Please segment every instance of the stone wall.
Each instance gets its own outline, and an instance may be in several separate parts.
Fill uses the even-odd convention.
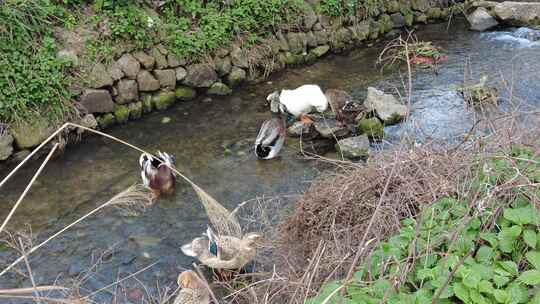
[[[294,32],[279,32],[271,34],[260,43],[250,47],[237,44],[217,50],[210,62],[205,63],[189,64],[188,60],[174,56],[160,44],[150,49],[123,54],[119,59],[109,65],[98,63],[92,68],[88,78],[89,87],[83,89],[77,99],[80,110],[86,115],[81,122],[86,122],[90,125],[103,129],[115,124],[122,124],[139,118],[146,113],[165,110],[177,102],[191,101],[200,95],[226,95],[243,83],[251,83],[263,80],[271,73],[292,66],[311,63],[330,52],[338,53],[353,48],[415,24],[444,19],[450,15],[450,8],[444,6],[441,0],[437,6],[431,6],[429,0],[389,0],[377,17],[365,20],[356,17],[336,18],[316,14],[312,6],[306,9],[302,23],[302,31]],[[11,140],[9,132],[0,136],[0,160],[7,158],[13,151],[12,144],[20,150],[32,148],[27,144],[21,147],[16,144],[20,142],[12,131],[15,140]],[[38,137],[33,143],[35,147],[40,141]],[[362,16],[363,12],[359,11],[357,16]]]

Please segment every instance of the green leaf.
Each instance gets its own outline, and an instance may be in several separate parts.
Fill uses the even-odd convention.
[[[476,255],[476,259],[478,262],[489,263],[494,255],[493,250],[491,247],[487,246],[484,245],[479,248]]]
[[[501,232],[504,235],[511,237],[516,238],[521,234],[522,230],[523,229],[519,226],[515,225],[512,226],[507,228],[503,228]]]
[[[537,240],[537,236],[535,232],[532,230],[528,229],[523,231],[523,238],[526,244],[533,249],[536,248]]]
[[[478,284],[481,280],[481,275],[478,273],[474,271],[472,271],[463,277],[463,284],[468,287],[472,289],[476,289],[478,285]]]
[[[531,265],[538,270],[540,270],[540,252],[538,251],[529,251],[531,252],[527,252],[525,255],[527,259]]]
[[[470,297],[473,302],[473,303],[484,304],[488,304],[487,300],[476,290],[472,289],[474,290],[470,290]]]
[[[504,287],[510,280],[510,278],[506,276],[495,275],[493,279],[494,282],[496,286],[500,288],[500,287]]]
[[[414,303],[419,304],[431,304],[433,296],[432,292],[428,290],[424,289],[419,289],[415,294],[416,302]]]
[[[498,303],[505,303],[508,301],[509,297],[509,295],[507,291],[499,289],[495,289],[497,290],[494,290],[493,294]]]
[[[533,209],[532,211],[530,207],[523,207],[519,208],[508,208],[504,209],[504,213],[503,214],[504,218],[516,224],[523,225],[529,224],[533,222],[534,218],[534,214]]]
[[[392,290],[392,285],[389,280],[378,280],[373,286],[374,293],[373,291],[374,296],[381,298],[383,298],[386,292],[390,290]]]
[[[496,247],[498,242],[497,240],[497,236],[495,233],[491,233],[492,232],[488,233],[481,233],[480,236],[483,240],[487,241],[491,246],[491,247],[495,248]]]
[[[533,298],[528,304],[540,304],[540,289],[539,292],[538,290]]]
[[[518,278],[519,281],[525,284],[530,285],[535,285],[540,284],[540,270],[530,270],[523,272]]]
[[[468,303],[470,300],[469,292],[468,290],[463,284],[459,283],[454,283],[452,286],[454,293],[455,294],[457,298],[466,303]]]
[[[521,233],[521,227],[515,225],[511,227],[503,228],[501,232],[500,231],[498,235],[499,243],[499,247],[503,252],[507,253],[511,253],[513,250],[515,246],[515,242],[517,238]]]
[[[527,302],[528,298],[528,289],[518,284],[512,283],[507,289],[509,297],[509,302],[510,304],[517,303],[523,303]]]
[[[500,261],[502,262],[498,262],[498,265],[504,269],[506,271],[512,275],[518,275],[518,267],[516,263],[512,261]]]
[[[485,265],[476,263],[471,267],[473,272],[478,273],[481,277],[483,279],[488,280],[492,279],[493,275],[494,275],[492,267],[489,267]]]
[[[478,290],[483,293],[492,294],[493,294],[494,289],[491,283],[492,282],[490,282],[486,280],[482,280],[478,285]]]

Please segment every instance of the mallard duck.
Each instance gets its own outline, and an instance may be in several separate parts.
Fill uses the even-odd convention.
[[[169,166],[174,166],[175,162],[175,157],[167,153],[158,152],[156,157],[144,152],[140,157],[139,162],[141,170],[141,175],[143,184],[151,189],[157,197],[158,196],[163,193],[167,194],[171,194],[175,191],[176,174],[171,170]]]
[[[336,116],[336,120],[341,127],[352,119],[353,121],[355,116],[361,111],[361,107],[359,104],[355,103],[351,95],[349,95],[346,91],[334,89],[329,89],[325,91],[325,95],[331,108]]]
[[[318,85],[309,84],[307,85],[303,85],[293,90],[286,90],[276,91],[267,96],[267,100],[271,105],[271,110],[274,112],[278,111],[282,113],[291,115],[306,124],[313,123],[313,120],[307,115],[312,112],[316,111],[321,113],[327,110],[328,106],[327,98]]]
[[[173,303],[174,304],[206,304],[210,303],[210,295],[208,290],[205,285],[196,273],[192,270],[188,270],[181,273],[178,277],[177,283],[181,289],[178,294]]]
[[[213,269],[236,270],[243,268],[247,264],[255,257],[256,253],[255,245],[262,239],[262,235],[258,233],[247,233],[241,238],[230,236],[216,236],[209,227],[205,234],[201,237],[196,238],[190,243],[182,246],[181,249],[185,255],[195,257],[203,264]]]
[[[285,120],[279,116],[275,116],[263,122],[261,128],[255,141],[255,152],[256,156],[260,159],[271,159],[277,156],[281,149],[284,143],[286,136],[285,127],[286,129]]]

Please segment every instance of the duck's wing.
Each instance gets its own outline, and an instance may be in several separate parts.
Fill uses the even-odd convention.
[[[281,126],[278,119],[270,119],[263,122],[263,123],[256,139],[256,145],[260,144],[263,146],[271,146],[279,139],[281,132]]]

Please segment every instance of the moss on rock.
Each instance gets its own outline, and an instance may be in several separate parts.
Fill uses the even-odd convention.
[[[97,118],[98,125],[100,129],[105,129],[115,124],[116,122],[115,115],[114,117],[113,113],[107,113],[103,115],[98,117]]]
[[[362,119],[358,122],[358,127],[359,129],[362,134],[366,134],[371,139],[382,139],[384,136],[384,127],[382,123],[378,118],[374,117],[370,118],[366,118]]]
[[[143,104],[140,100],[139,102],[137,102],[129,104],[128,109],[129,107],[129,118],[132,119],[138,119],[142,116],[143,110]]]
[[[155,108],[160,111],[168,108],[175,102],[176,96],[175,92],[169,91],[163,91],[156,93],[153,97],[153,101],[155,105]]]
[[[124,105],[115,105],[114,111],[113,111],[116,122],[120,124],[126,123],[129,120],[130,112],[128,107]]]
[[[195,89],[192,88],[187,86],[178,86],[175,91],[174,94],[176,98],[177,99],[183,101],[187,101],[191,100],[195,98],[197,94]]]

